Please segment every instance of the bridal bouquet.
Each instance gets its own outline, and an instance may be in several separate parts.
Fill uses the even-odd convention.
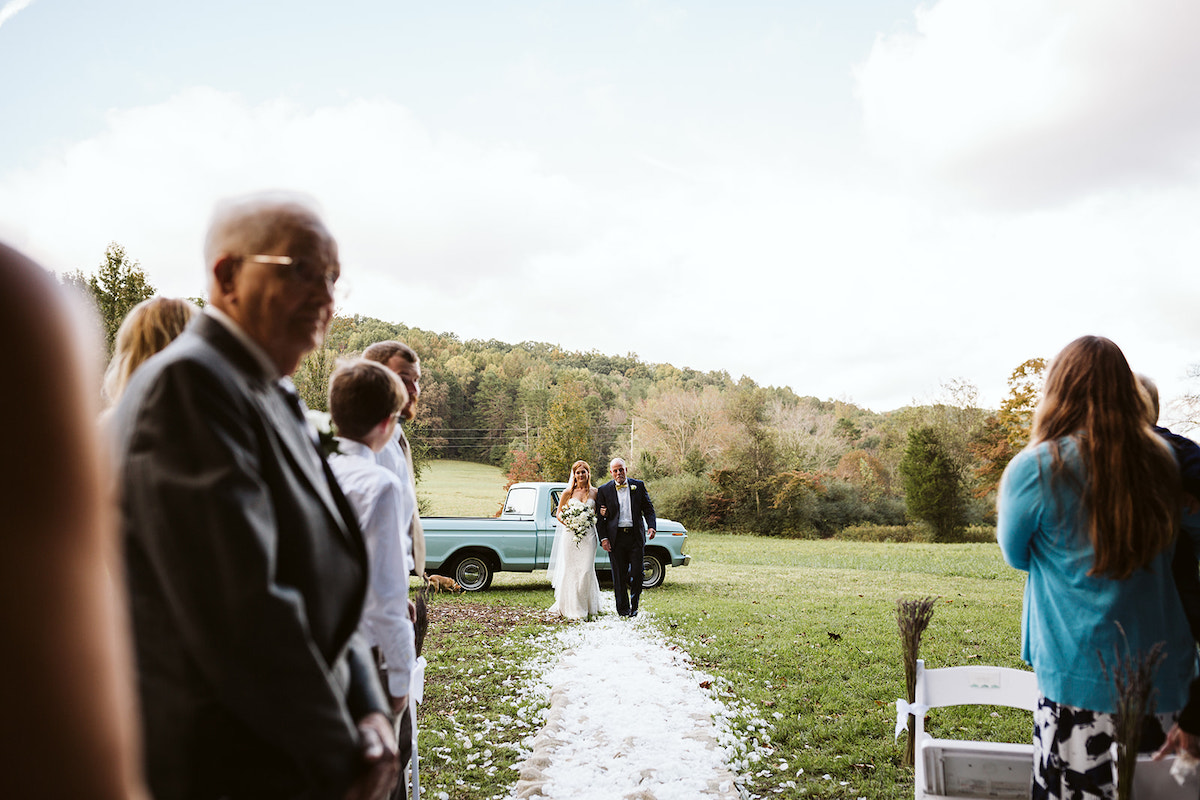
[[[571,500],[568,505],[560,514],[560,519],[563,525],[572,533],[577,547],[590,531],[591,527],[596,523],[597,517],[593,507],[575,500]]]

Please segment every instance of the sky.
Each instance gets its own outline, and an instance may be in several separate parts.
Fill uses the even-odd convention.
[[[286,188],[315,198],[339,242],[344,275],[338,310],[472,339],[544,342],[728,374],[881,411],[943,398],[942,385],[959,380],[975,385],[984,408],[999,404],[1012,371],[1029,357],[1050,357],[1079,334],[1100,334],[1117,341],[1135,369],[1157,378],[1165,401],[1198,388],[1186,372],[1200,361],[1200,234],[1200,47],[1200,4],[1179,0],[807,0],[418,3],[401,0],[167,3],[156,0],[0,0],[0,238],[56,271],[95,271],[109,242],[121,243],[163,295],[203,295],[201,240],[215,202],[248,192]]]

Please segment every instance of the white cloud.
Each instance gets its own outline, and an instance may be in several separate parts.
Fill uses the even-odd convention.
[[[212,89],[192,89],[153,106],[108,112],[106,129],[22,170],[0,176],[0,235],[53,268],[95,270],[110,239],[122,243],[164,294],[202,294],[201,237],[214,201],[234,193],[269,188],[299,189],[318,199],[340,244],[348,291],[341,310],[472,338],[543,341],[721,371],[823,397],[849,397],[882,411],[928,395],[945,379],[962,377],[979,384],[985,403],[999,402],[1008,373],[1028,357],[1051,354],[1082,332],[1110,334],[1170,397],[1198,334],[1185,299],[1200,296],[1200,275],[1190,263],[1200,244],[1192,222],[1200,213],[1196,189],[1136,193],[1013,217],[953,212],[920,203],[919,194],[886,190],[868,175],[819,177],[766,151],[674,152],[660,159],[630,148],[621,181],[576,163],[569,174],[549,170],[536,151],[433,130],[398,103],[359,99],[336,106],[305,108],[279,101],[255,105]]]
[[[1108,189],[1194,180],[1200,159],[1200,95],[1193,90],[1200,78],[1200,50],[1194,46],[1194,32],[1200,28],[1200,4],[1161,0],[943,0],[916,12],[916,31],[879,36],[869,58],[856,72],[865,123],[875,149],[913,175],[935,180],[959,194],[986,204],[1013,207],[1045,206]]]
[[[400,272],[408,282],[450,287],[524,262],[534,253],[562,246],[588,215],[564,179],[544,173],[532,155],[502,147],[486,148],[456,137],[435,138],[396,103],[358,100],[342,106],[306,110],[281,101],[251,107],[235,95],[195,88],[154,106],[109,112],[106,130],[0,182],[0,219],[8,220],[7,238],[33,248],[54,267],[91,269],[109,240],[119,241],[142,262],[163,291],[192,294],[200,292],[199,243],[213,203],[221,197],[266,188],[289,188],[308,192],[322,203],[343,246],[348,270]]]
[[[27,8],[32,4],[33,0],[11,0],[0,9],[0,26],[2,26],[18,13]]]

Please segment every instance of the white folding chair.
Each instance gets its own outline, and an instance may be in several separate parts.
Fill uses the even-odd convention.
[[[983,798],[1029,798],[1033,761],[1032,745],[981,741],[936,739],[925,733],[923,714],[917,714],[915,728],[915,800],[976,800]],[[960,705],[989,705],[1036,710],[1038,693],[1034,672],[1000,667],[980,666],[925,669],[923,660],[917,660],[916,705],[927,709]],[[1135,773],[1133,797],[1160,800],[1196,800],[1200,795],[1200,780],[1193,778],[1181,785],[1169,774],[1174,757],[1155,762],[1147,755],[1141,755]]]
[[[974,800],[978,798],[1025,798],[1029,796],[1032,771],[1032,745],[962,740],[934,739],[924,732],[924,715],[917,714],[915,728],[915,800]],[[929,708],[963,705],[988,705],[1021,708],[1033,712],[1037,702],[1037,683],[1033,672],[1001,667],[979,666],[926,669],[922,660],[917,660],[916,698],[917,706]]]

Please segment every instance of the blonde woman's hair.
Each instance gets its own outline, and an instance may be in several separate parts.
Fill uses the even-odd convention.
[[[558,506],[558,512],[560,512],[567,506],[569,499],[576,489],[575,482],[575,471],[581,466],[587,467],[589,478],[588,489],[591,489],[591,480],[592,470],[587,461],[579,460],[572,464],[569,478],[567,486],[561,494]]]
[[[1179,471],[1167,444],[1150,429],[1146,399],[1120,348],[1105,337],[1084,336],[1068,344],[1050,364],[1042,400],[1035,414],[1030,445],[1045,443],[1051,452],[1050,483],[1066,481],[1079,489],[1086,528],[1095,554],[1090,574],[1121,580],[1127,578],[1172,544],[1178,528],[1181,503]],[[1062,453],[1062,439],[1071,438],[1078,447],[1082,467],[1077,473],[1066,466]]]
[[[115,340],[113,356],[105,372],[103,383],[103,394],[107,404],[111,406],[118,402],[134,371],[150,357],[163,349],[181,333],[198,310],[194,304],[184,299],[160,297],[153,297],[138,304],[128,313],[119,328]]]

